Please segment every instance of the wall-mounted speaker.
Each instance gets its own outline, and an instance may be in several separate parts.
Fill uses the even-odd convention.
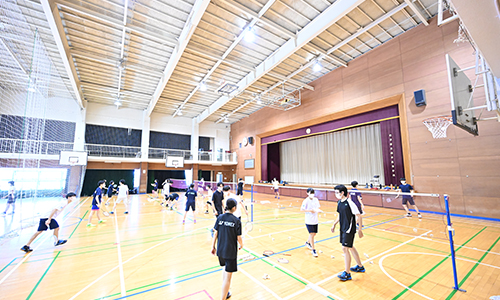
[[[425,92],[424,90],[417,90],[419,91],[414,91],[414,93],[415,103],[417,107],[421,106],[425,106],[426,105],[426,101]]]
[[[254,143],[254,138],[252,137],[248,137],[248,143],[251,145],[255,144]]]

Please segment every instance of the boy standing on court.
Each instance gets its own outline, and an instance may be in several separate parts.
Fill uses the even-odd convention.
[[[318,257],[317,251],[316,251],[314,242],[314,238],[318,231],[318,213],[323,212],[318,208],[320,208],[320,204],[318,200],[315,196],[315,192],[313,188],[308,188],[307,191],[308,196],[303,202],[301,207],[301,211],[305,212],[305,222],[307,229],[309,233],[309,237],[305,244],[305,246],[311,250],[314,257]]]
[[[231,282],[232,273],[237,272],[237,252],[242,249],[243,245],[241,225],[241,221],[232,214],[236,211],[237,201],[231,198],[226,201],[226,213],[221,215],[218,217],[214,227],[214,235],[211,253],[218,256],[220,265],[226,267],[223,271],[222,296],[222,300],[230,298],[231,294],[229,290]]]
[[[58,235],[59,229],[59,225],[55,218],[64,210],[64,208],[77,198],[75,193],[68,193],[65,200],[60,201],[52,210],[48,212],[40,218],[39,226],[37,232],[29,239],[28,243],[21,248],[21,250],[27,253],[34,250],[30,247],[31,244],[38,236],[49,228],[53,231],[53,235],[55,239],[54,246],[58,246],[66,243],[68,240],[59,240]]]
[[[363,266],[357,251],[353,244],[356,231],[356,218],[360,216],[358,208],[351,199],[348,198],[348,193],[347,188],[343,185],[337,185],[335,188],[335,195],[338,200],[337,207],[338,216],[331,229],[331,232],[334,233],[336,225],[340,222],[340,241],[344,253],[345,269],[338,277],[341,281],[352,280],[351,271],[356,272],[365,272],[365,268]],[[358,218],[359,228],[359,237],[363,238],[362,227],[362,220]],[[357,264],[357,266],[350,268],[351,261],[351,252]]]
[[[216,217],[223,214],[223,202],[224,198],[223,189],[224,185],[222,182],[218,182],[220,183],[217,183],[217,190],[213,193],[212,198],[212,202],[214,205],[216,212]]]
[[[106,181],[102,180],[98,182],[98,186],[94,193],[93,194],[93,198],[92,203],[91,212],[89,216],[89,221],[87,225],[89,227],[94,226],[91,221],[94,214],[96,214],[96,215],[98,219],[98,223],[103,223],[104,221],[100,219],[99,213],[100,207],[102,204],[102,197],[103,191],[105,184],[105,182]]]
[[[275,179],[277,178],[274,178],[271,183],[272,183],[272,189],[273,189],[275,194],[275,198],[280,199],[279,192],[279,182]]]
[[[408,217],[412,217],[411,213],[409,211],[407,203],[408,203],[414,207],[418,215],[418,218],[422,218],[417,206],[415,205],[414,200],[412,195],[406,195],[408,194],[402,196],[402,204],[407,214],[404,216]],[[406,179],[401,177],[400,182],[401,180],[401,185],[399,185],[398,194],[395,198],[396,199],[398,198],[400,194],[399,195],[400,192],[407,193],[413,193],[413,187],[409,184],[406,183]]]
[[[106,206],[110,204],[109,203],[113,196],[113,194],[116,190],[114,185],[114,181],[112,180],[111,180],[108,187],[107,192],[107,199],[105,204]]]
[[[118,203],[123,202],[125,206],[125,214],[128,214],[128,201],[129,189],[127,185],[126,186],[125,181],[126,180],[122,179],[119,181],[118,194],[117,199],[114,203],[113,210],[109,213],[114,214],[117,204]]]
[[[237,204],[235,212],[232,214],[235,216],[241,221],[242,211],[242,209],[245,213],[247,217],[247,222],[249,219],[248,211],[245,208],[243,200],[239,197],[230,192],[231,188],[228,184],[223,188],[224,198],[230,199],[231,198],[236,200]]]
[[[186,199],[186,203],[185,212],[183,220],[183,225],[185,222],[185,220],[190,207],[193,212],[193,219],[195,224],[196,222],[195,212],[196,206],[196,201],[197,193],[194,189],[195,184],[191,184],[185,195]]]
[[[15,200],[16,200],[15,196],[15,192],[14,181],[10,181],[8,182],[9,186],[8,193],[4,198],[8,198],[7,203],[5,210],[2,214],[4,216],[6,215],[10,205],[11,207],[12,205],[12,210],[11,214],[14,214],[15,212]]]

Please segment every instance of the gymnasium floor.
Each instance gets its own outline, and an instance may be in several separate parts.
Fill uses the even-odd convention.
[[[450,249],[446,236],[444,220],[441,215],[425,214],[421,221],[416,218],[404,218],[402,210],[366,207],[364,238],[356,237],[355,244],[367,270],[365,274],[353,274],[353,281],[339,282],[336,275],[343,270],[344,262],[337,234],[331,234],[330,229],[336,207],[334,203],[320,202],[325,213],[321,215],[316,249],[320,252],[317,259],[303,246],[307,236],[303,215],[299,210],[302,199],[284,197],[278,202],[270,195],[255,194],[254,230],[244,236],[244,247],[239,256],[254,259],[241,261],[233,278],[231,290],[234,299],[485,299],[500,294],[500,223],[472,219],[454,218],[454,223],[460,286],[466,293],[454,292],[451,261],[448,256]],[[0,256],[0,299],[120,299],[125,297],[136,299],[220,299],[222,275],[217,259],[210,254],[211,240],[209,229],[216,219],[211,215],[205,215],[199,207],[196,225],[190,220],[182,225],[182,210],[176,211],[165,210],[147,195],[133,195],[130,215],[123,215],[123,207],[119,206],[118,213],[106,218],[107,222],[90,229],[85,226],[89,211],[90,199],[82,197],[75,212],[64,211],[59,218],[62,238],[68,238],[68,244],[56,248],[52,246],[52,240],[48,234],[41,235],[32,246],[36,250],[29,256],[19,250],[36,228],[27,229],[17,237],[2,240]],[[276,254],[268,258],[262,256],[263,250],[273,250]],[[276,261],[281,257],[289,259],[288,265]],[[263,274],[268,274],[271,278],[264,281]],[[292,254],[285,257],[281,253]]]

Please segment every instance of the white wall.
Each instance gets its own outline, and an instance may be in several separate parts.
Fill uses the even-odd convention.
[[[74,99],[68,98],[48,98],[46,105],[40,102],[44,100],[36,100],[40,103],[32,104],[31,107],[26,108],[26,93],[14,93],[11,91],[6,91],[2,92],[0,88],[0,114],[24,116],[26,115],[30,117],[43,118],[65,121],[76,122],[79,118],[75,118],[75,114],[79,114],[80,110],[79,106]]]
[[[118,109],[114,106],[88,102],[87,106],[86,123],[96,125],[116,127],[137,129],[142,130],[143,112],[144,111],[140,110],[127,108],[120,108]]]

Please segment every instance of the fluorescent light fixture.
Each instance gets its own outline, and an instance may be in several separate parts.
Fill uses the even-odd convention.
[[[260,105],[261,103],[262,105],[262,102],[260,98],[257,98],[259,99],[255,102]]]
[[[118,107],[122,105],[122,103],[118,100],[117,99],[114,103],[114,105],[116,105]]]
[[[205,82],[203,81],[202,81],[199,86],[200,91],[204,91],[203,92],[207,91],[207,87]]]
[[[177,114],[177,115],[182,116],[183,115],[182,110],[179,110]]]
[[[229,122],[227,115],[224,119],[224,123],[229,123]]]
[[[317,60],[313,67],[313,71],[316,72],[318,72],[322,70],[322,66],[321,65]]]
[[[252,27],[249,27],[246,31],[245,35],[244,37],[245,41],[249,42],[253,42],[255,39],[255,35],[254,31]]]

